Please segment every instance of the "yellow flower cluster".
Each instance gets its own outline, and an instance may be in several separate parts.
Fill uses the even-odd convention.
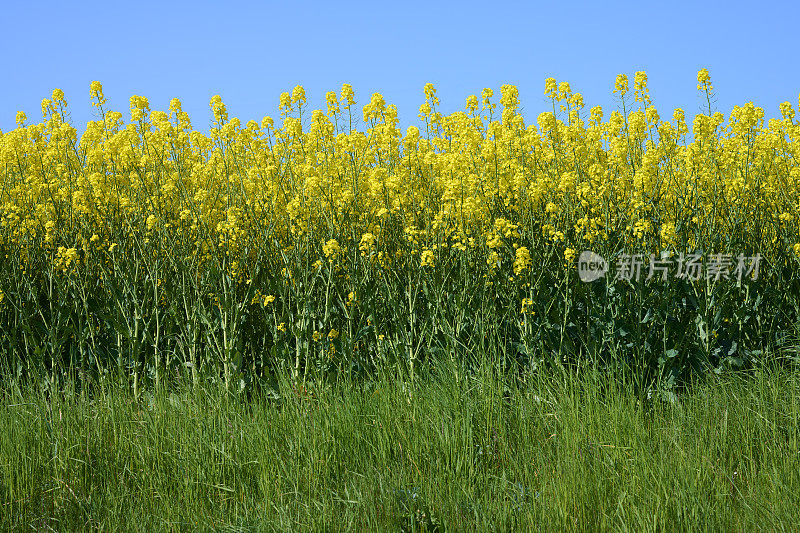
[[[442,115],[434,85],[425,85],[419,125],[400,131],[397,109],[375,92],[359,116],[352,86],[325,95],[327,109],[309,112],[306,93],[301,85],[280,96],[281,127],[270,117],[244,124],[230,115],[219,94],[209,101],[214,123],[208,135],[194,130],[178,99],[171,100],[168,111],[152,111],[147,97],[130,97],[130,122],[126,124],[121,113],[108,110],[101,83],[91,82],[90,97],[102,115],[80,135],[67,121],[67,101],[59,89],[42,102],[43,122],[29,125],[23,112],[17,115],[17,129],[0,134],[0,241],[16,246],[24,256],[44,252],[61,269],[76,267],[117,249],[147,254],[168,245],[201,263],[225,262],[223,270],[245,279],[256,249],[303,251],[316,266],[359,255],[388,270],[403,257],[418,257],[418,267],[431,267],[456,254],[480,255],[480,263],[495,271],[507,264],[517,276],[530,271],[532,242],[542,238],[569,262],[580,248],[617,235],[626,246],[695,247],[724,235],[756,235],[764,243],[798,251],[800,190],[800,128],[791,103],[780,104],[781,119],[764,120],[764,111],[751,103],[735,107],[727,119],[720,113],[699,114],[689,128],[680,108],[665,121],[650,100],[645,72],[634,74],[635,103],[628,102],[628,77],[620,73],[612,88],[624,105],[608,114],[598,106],[586,113],[582,96],[566,83],[547,78],[544,91],[554,106],[528,123],[519,112],[519,89],[508,84],[501,88],[499,116],[492,88],[467,98],[465,111]],[[697,74],[698,90],[711,91],[711,76],[705,68]]]
[[[516,258],[513,267],[514,273],[518,275],[523,272],[530,268],[532,261],[528,247],[519,247],[516,251]]]
[[[341,248],[339,245],[337,240],[331,239],[326,242],[323,246],[323,252],[328,259],[332,262],[341,252]]]
[[[533,300],[529,298],[525,298],[522,300],[522,304],[520,312],[522,315],[535,314],[532,308],[534,304]]]
[[[428,266],[432,267],[434,264],[434,253],[430,250],[424,250],[421,255],[421,266],[424,267]]]

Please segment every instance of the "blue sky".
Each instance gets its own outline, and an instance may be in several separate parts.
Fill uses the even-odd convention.
[[[587,107],[602,105],[607,114],[617,106],[611,91],[618,72],[632,76],[637,69],[647,71],[651,97],[665,119],[681,106],[691,118],[703,104],[696,89],[696,72],[708,67],[717,93],[716,108],[727,116],[732,107],[751,101],[765,108],[767,117],[779,117],[778,104],[788,100],[796,109],[800,90],[800,56],[797,52],[800,6],[792,1],[729,2],[411,2],[195,2],[9,2],[3,8],[0,101],[0,130],[14,129],[16,111],[25,111],[30,122],[41,119],[40,102],[57,87],[65,91],[74,125],[82,132],[87,120],[95,119],[88,95],[91,80],[101,81],[111,109],[120,110],[129,120],[129,96],[136,94],[148,97],[152,108],[166,110],[170,99],[178,96],[197,130],[207,131],[210,121],[209,98],[220,93],[231,115],[246,121],[268,115],[278,118],[278,95],[300,83],[305,87],[311,108],[324,108],[324,93],[352,83],[359,106],[368,103],[372,92],[382,92],[387,102],[398,106],[402,127],[416,124],[425,82],[435,84],[443,113],[463,110],[466,97],[490,86],[499,100],[499,87],[507,82],[519,86],[522,111],[528,123],[551,106],[543,94],[545,77],[570,82],[573,91],[582,93]]]

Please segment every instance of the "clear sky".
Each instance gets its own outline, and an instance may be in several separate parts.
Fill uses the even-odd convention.
[[[40,102],[57,87],[65,91],[74,125],[82,132],[86,122],[95,118],[89,100],[89,82],[101,81],[110,109],[122,111],[129,120],[129,97],[134,94],[148,97],[152,109],[166,110],[170,99],[178,96],[197,130],[208,131],[211,116],[208,101],[219,93],[232,115],[244,122],[268,115],[278,118],[279,94],[302,83],[309,97],[310,108],[324,108],[324,94],[331,89],[339,93],[342,83],[352,83],[359,107],[369,102],[372,92],[381,92],[388,103],[397,105],[403,128],[416,123],[426,81],[435,84],[444,114],[464,109],[466,97],[490,86],[498,99],[502,83],[517,84],[527,124],[551,106],[543,93],[545,77],[570,82],[573,92],[582,92],[587,109],[602,104],[607,116],[616,106],[612,93],[616,74],[627,73],[632,83],[635,70],[647,71],[651,96],[663,119],[671,117],[674,107],[684,107],[688,118],[700,110],[702,102],[696,89],[696,72],[708,67],[717,94],[716,109],[728,115],[733,106],[751,101],[765,109],[767,118],[779,116],[778,105],[787,100],[797,109],[800,86],[800,7],[796,1],[598,2],[417,2],[413,1],[371,2],[170,2],[39,2],[33,0],[3,4],[0,97],[0,130],[14,129],[16,111],[25,111],[31,123],[41,120]]]

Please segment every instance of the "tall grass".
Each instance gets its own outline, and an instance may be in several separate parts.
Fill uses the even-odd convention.
[[[708,376],[671,402],[641,394],[636,384],[604,371],[506,377],[485,365],[474,371],[443,363],[412,382],[395,375],[373,380],[350,380],[344,375],[336,383],[311,382],[299,389],[288,376],[253,393],[248,402],[224,390],[224,385],[183,386],[175,384],[135,396],[125,383],[110,383],[77,392],[69,386],[53,394],[36,384],[6,388],[0,404],[0,523],[2,529],[109,530],[486,530],[533,529],[667,531],[796,531],[800,526],[800,469],[800,375],[797,371],[763,369],[750,376]]]

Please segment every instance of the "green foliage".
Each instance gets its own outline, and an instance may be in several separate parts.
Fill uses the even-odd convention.
[[[0,410],[0,529],[28,529],[144,531],[179,530],[565,530],[708,531],[797,530],[800,526],[798,458],[800,454],[800,377],[796,371],[759,369],[749,377],[708,375],[689,390],[671,395],[642,395],[633,375],[588,368],[579,373],[504,375],[488,364],[472,369],[443,362],[433,368],[424,365],[417,380],[385,374],[374,380],[309,381],[301,387],[287,375],[244,396],[206,382],[194,387],[188,377],[162,379],[162,387],[134,396],[127,383],[111,381],[77,390],[73,379],[49,388],[39,383],[4,387]]]
[[[17,248],[0,240],[0,254],[9,257],[0,267],[4,298],[0,306],[0,356],[7,371],[16,376],[42,376],[55,383],[71,372],[94,377],[115,373],[128,377],[136,391],[177,370],[199,380],[223,381],[228,389],[244,388],[275,372],[290,369],[296,379],[312,374],[333,376],[344,371],[366,376],[388,366],[413,373],[422,362],[442,357],[474,364],[487,357],[517,369],[596,365],[636,367],[646,383],[679,385],[699,371],[749,368],[757,361],[797,358],[800,326],[800,280],[796,272],[797,258],[787,253],[764,257],[758,279],[677,279],[672,272],[667,280],[614,280],[614,266],[621,253],[613,239],[595,248],[613,267],[606,277],[590,283],[580,282],[574,262],[566,264],[550,243],[531,237],[540,231],[534,226],[523,230],[521,242],[529,249],[534,268],[512,275],[488,267],[481,250],[450,251],[443,247],[435,265],[420,268],[418,259],[404,246],[386,252],[395,259],[385,266],[375,252],[361,255],[356,248],[333,261],[310,262],[320,251],[281,249],[255,240],[237,256],[204,265],[165,234],[161,244],[151,242],[147,253],[122,244],[104,259],[62,272],[43,256],[22,259]],[[389,217],[381,232],[388,242],[401,242],[402,224],[392,225]],[[501,248],[500,260],[506,265],[513,263],[513,247]],[[135,232],[119,242],[136,243],[139,238]],[[735,253],[732,242],[726,242],[720,252]]]

